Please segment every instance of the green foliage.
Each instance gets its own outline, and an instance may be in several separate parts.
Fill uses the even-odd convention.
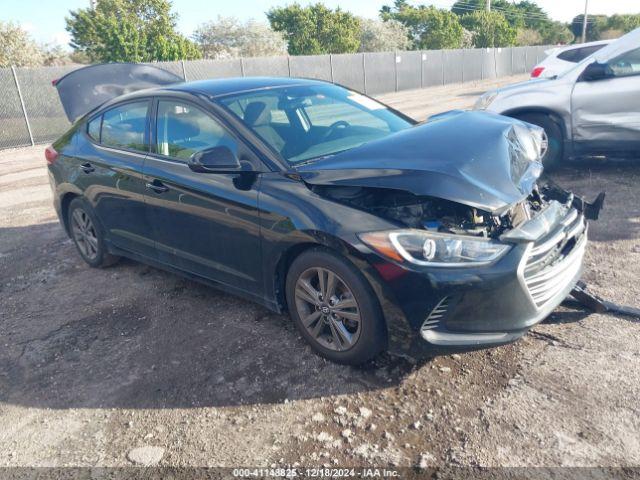
[[[520,46],[524,46],[539,45],[543,44],[542,39],[542,35],[538,31],[533,29],[524,28],[517,30],[516,45]]]
[[[27,32],[17,25],[0,21],[0,67],[19,66],[34,66],[43,64],[45,57],[45,51],[31,38]]]
[[[461,18],[461,22],[465,29],[471,31],[474,35],[474,44],[476,48],[499,47],[505,47],[514,45],[516,41],[517,30],[508,23],[504,15],[496,11],[477,11],[465,15]]]
[[[539,30],[542,37],[542,44],[547,45],[568,44],[573,42],[575,38],[573,33],[565,23],[554,21],[546,24]]]
[[[588,15],[587,20],[587,31],[586,40],[587,42],[601,40],[601,32],[607,29],[607,17],[604,15]],[[582,14],[575,16],[571,25],[571,30],[578,42],[581,40],[584,15]]]
[[[463,45],[464,36],[463,29],[457,16],[448,10],[423,5],[415,6],[410,5],[404,0],[396,0],[393,7],[384,5],[379,12],[383,20],[395,20],[403,24],[409,31],[414,49],[446,49],[459,48]]]
[[[623,15],[615,14],[608,18],[606,29],[609,30],[617,30],[622,32],[627,33],[635,29],[640,27],[640,14],[629,14]]]
[[[552,21],[546,12],[534,2],[529,0],[522,0],[518,2],[513,2],[505,0],[491,0],[491,10],[503,15],[510,26],[516,30],[519,37],[516,42],[522,46],[527,42],[537,42],[529,44],[548,43],[565,43],[571,41],[573,38],[568,29],[557,22]],[[461,17],[476,12],[484,11],[486,4],[486,0],[458,0],[452,7],[452,11]]]
[[[273,30],[283,33],[288,45],[288,52],[293,55],[310,55],[332,53],[352,53],[357,51],[360,45],[360,20],[352,14],[344,11],[339,8],[332,10],[320,3],[304,7],[295,3],[289,6],[272,8],[267,13],[267,17]]]
[[[70,16],[66,18],[67,30],[72,36],[71,46],[77,51],[85,53],[92,62],[145,62],[200,58],[201,54],[196,45],[176,31],[177,14],[171,13],[171,2],[167,0],[100,0],[95,9],[88,8],[71,11]]]

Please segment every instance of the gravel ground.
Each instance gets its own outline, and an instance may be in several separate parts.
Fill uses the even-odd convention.
[[[640,466],[640,326],[638,319],[590,314],[572,305],[562,307],[521,341],[505,347],[419,361],[387,355],[360,369],[337,366],[319,358],[306,346],[287,317],[272,314],[258,306],[145,265],[125,261],[105,270],[90,269],[82,262],[54,216],[41,147],[0,152],[0,466],[268,466],[272,465],[436,467],[447,466]],[[640,165],[629,161],[572,165],[554,174],[557,182],[590,198],[603,189],[608,195],[601,221],[592,223],[585,278],[595,292],[613,301],[637,306],[640,289]],[[483,83],[386,95],[382,99],[420,119],[436,111],[468,107],[480,93],[497,82]]]

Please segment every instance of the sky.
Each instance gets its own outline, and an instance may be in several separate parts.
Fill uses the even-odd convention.
[[[29,32],[38,42],[66,46],[69,40],[64,19],[69,10],[87,7],[90,0],[0,0],[0,20],[18,23]],[[290,0],[173,0],[174,11],[179,14],[178,28],[188,37],[201,22],[215,19],[218,15],[235,17],[246,20],[251,18],[266,22],[264,13],[272,7],[294,3]],[[330,7],[340,7],[359,16],[372,18],[376,17],[381,6],[387,4],[392,4],[394,0],[297,0],[302,4],[315,3],[319,1]],[[547,11],[553,19],[568,22],[576,15],[583,12],[585,0],[536,0],[537,4]],[[636,0],[589,0],[589,12],[596,14],[633,13],[640,13],[640,3]],[[409,0],[413,4],[429,4],[442,8],[449,8],[455,0]]]

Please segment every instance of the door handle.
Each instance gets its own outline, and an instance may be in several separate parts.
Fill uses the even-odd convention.
[[[83,163],[80,167],[83,171],[83,172],[87,174],[91,173],[95,171],[95,169],[90,163],[86,162],[87,163]]]
[[[147,188],[152,190],[157,193],[163,193],[168,191],[170,187],[168,187],[161,182],[157,180],[152,181],[154,182],[145,183]]]

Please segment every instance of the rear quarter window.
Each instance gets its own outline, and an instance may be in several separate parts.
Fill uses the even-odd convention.
[[[559,54],[558,58],[562,60],[574,63],[578,63],[607,45],[603,44],[577,48],[565,51]]]
[[[87,133],[91,138],[97,142],[101,141],[100,140],[100,132],[102,120],[102,116],[100,116],[95,118],[88,122],[87,127]]]

